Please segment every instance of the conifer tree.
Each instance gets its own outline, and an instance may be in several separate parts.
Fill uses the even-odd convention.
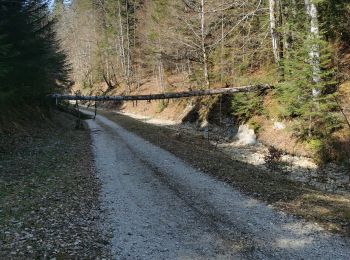
[[[0,94],[3,100],[2,105],[8,105],[12,104],[15,99],[17,104],[23,101],[30,104],[39,103],[44,99],[46,95],[54,91],[58,91],[68,84],[68,79],[69,67],[67,64],[65,54],[61,51],[53,29],[54,22],[50,20],[48,7],[46,1],[30,1],[21,0],[17,1],[7,1],[0,3],[0,35],[7,35],[0,38],[0,54],[2,67],[6,67],[0,75]]]
[[[286,58],[284,62],[285,76],[285,81],[278,84],[276,96],[280,103],[280,115],[285,118],[294,118],[296,122],[296,132],[302,139],[317,139],[322,138],[338,127],[337,118],[333,112],[335,105],[330,95],[334,89],[334,71],[332,67],[331,55],[328,43],[321,37],[309,37],[309,22],[306,15],[302,12],[298,12],[293,21],[289,21],[290,28],[293,32],[293,42],[287,52]],[[319,67],[318,76],[319,80],[315,81],[315,67],[314,63],[310,62],[310,48],[317,45],[318,47],[320,60],[319,61]],[[319,95],[313,95],[316,88]]]
[[[6,60],[8,54],[10,50],[10,45],[6,43],[6,35],[0,35],[0,77],[5,75],[7,73],[9,68],[7,63]]]

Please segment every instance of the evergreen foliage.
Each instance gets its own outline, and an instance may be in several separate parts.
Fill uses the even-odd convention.
[[[280,104],[279,111],[281,117],[289,119],[294,118],[296,123],[295,133],[301,138],[304,139],[324,138],[340,126],[337,116],[335,112],[336,108],[332,95],[335,90],[334,70],[332,67],[331,53],[329,45],[320,35],[320,38],[311,37],[307,26],[308,21],[303,14],[299,14],[294,21],[290,21],[289,28],[293,33],[292,43],[289,49],[285,50],[286,54],[283,62],[284,76],[284,81],[277,84],[275,95]],[[310,49],[317,45],[320,55],[320,73],[319,71],[320,82],[313,82],[314,70],[313,65],[310,61]],[[320,92],[316,96],[315,92]]]
[[[67,64],[65,54],[60,50],[58,41],[55,38],[55,33],[53,29],[54,22],[50,18],[48,7],[46,1],[31,1],[20,0],[16,1],[6,1],[0,3],[0,45],[0,89],[1,109],[6,109],[10,106],[24,102],[31,104],[41,104],[47,94],[61,90],[69,83],[68,79],[69,67]]]
[[[10,46],[6,41],[6,35],[0,35],[0,77],[5,75],[7,72],[9,68],[9,67],[5,59],[7,56],[10,50]]]
[[[255,115],[259,115],[262,113],[263,109],[263,96],[256,93],[238,93],[233,97],[232,102],[232,106],[233,114],[237,119],[239,122],[244,123],[246,122]]]
[[[348,46],[350,45],[350,21],[349,17],[350,13],[350,2],[345,0],[326,0],[328,1],[322,0],[319,6],[320,8],[320,16],[321,26],[324,32],[327,39],[333,40],[340,41]]]

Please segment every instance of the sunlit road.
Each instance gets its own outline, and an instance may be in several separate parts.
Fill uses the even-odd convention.
[[[93,136],[93,148],[98,175],[102,183],[101,200],[108,213],[106,226],[113,229],[112,247],[115,259],[286,259],[350,259],[350,245],[348,241],[334,235],[329,235],[313,224],[308,224],[278,212],[262,203],[245,196],[230,186],[204,174],[191,167],[175,156],[129,132],[103,116],[97,116],[96,120],[87,120]]]

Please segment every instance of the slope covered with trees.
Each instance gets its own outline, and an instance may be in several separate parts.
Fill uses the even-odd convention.
[[[59,22],[56,28],[73,65],[73,77],[78,87],[87,93],[99,91],[98,83],[104,82],[108,87],[107,91],[117,89],[126,93],[139,89],[145,79],[155,77],[160,92],[168,91],[167,78],[171,75],[181,75],[185,85],[192,89],[203,89],[224,86],[237,86],[249,83],[268,83],[275,86],[265,97],[260,94],[240,94],[233,97],[231,112],[240,122],[249,122],[253,117],[258,115],[292,122],[292,132],[301,140],[307,141],[317,150],[324,149],[326,140],[346,125],[344,118],[340,111],[343,101],[339,99],[339,86],[348,79],[349,71],[350,29],[348,17],[350,13],[350,4],[345,1],[335,0],[271,0],[267,1],[227,0],[214,1],[210,0],[115,0],[73,0],[68,3],[61,0],[56,0],[55,5],[55,14]],[[270,105],[266,106],[267,98]]]
[[[343,50],[347,48],[348,35],[347,18],[350,6],[342,1],[307,1],[280,1],[276,0],[266,1],[247,1],[243,0],[229,1],[188,1],[184,0],[174,1],[161,0],[149,1],[134,0],[116,1],[101,0],[73,1],[69,4],[64,5],[62,0],[57,0],[55,9],[60,21],[58,30],[67,47],[71,50],[71,56],[75,65],[75,79],[80,82],[100,80],[105,76],[109,79],[134,83],[140,71],[157,74],[169,72],[186,72],[196,84],[205,87],[218,82],[230,83],[242,74],[248,74],[265,67],[276,62],[281,82],[288,72],[284,61],[296,60],[304,52],[311,56],[309,63],[313,66],[313,81],[317,81],[321,59],[320,53],[327,44],[338,44],[336,50]]]

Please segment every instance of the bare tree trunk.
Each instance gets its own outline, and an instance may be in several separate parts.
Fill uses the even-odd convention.
[[[201,47],[202,51],[203,67],[203,72],[205,83],[207,88],[210,89],[210,84],[208,72],[208,62],[207,51],[205,43],[205,15],[204,0],[201,0],[201,9],[200,13],[201,19]]]
[[[127,52],[127,56],[126,60],[127,64],[126,69],[126,75],[128,92],[130,93],[131,90],[130,85],[131,67],[131,59],[130,40],[130,36],[129,19],[128,0],[125,1],[126,13],[126,28]]]
[[[270,24],[270,28],[272,41],[272,45],[275,63],[278,64],[279,64],[280,59],[279,55],[278,46],[279,46],[278,41],[277,22],[277,5],[276,0],[269,0],[269,4]]]
[[[119,46],[120,50],[121,62],[122,69],[125,75],[125,69],[126,65],[125,58],[124,38],[124,31],[123,27],[122,18],[121,10],[120,1],[118,0],[118,7],[119,25],[119,39],[120,41]]]
[[[78,93],[75,95],[69,95],[53,94],[49,96],[54,99],[69,100],[76,100],[99,101],[119,101],[123,100],[127,101],[138,100],[151,100],[170,99],[174,99],[188,97],[203,96],[207,96],[225,94],[232,94],[244,92],[244,93],[254,91],[260,91],[265,90],[271,88],[271,85],[261,84],[256,85],[250,85],[238,87],[234,87],[217,89],[201,90],[197,90],[185,92],[179,92],[167,93],[144,95],[137,95],[115,96],[104,96],[106,95],[98,96],[83,96]]]
[[[278,47],[279,55],[279,72],[280,80],[284,80],[284,44],[283,39],[285,35],[282,34],[282,32],[278,32],[277,30],[278,39],[278,43],[279,43]],[[277,1],[279,9],[278,16],[278,27],[281,28],[282,28],[283,24],[283,7],[281,3],[281,0]]]
[[[281,34],[282,33],[278,31],[280,27],[281,28],[283,20],[282,13],[282,6],[279,0],[269,0],[270,25],[270,29],[272,41],[272,45],[274,57],[274,60],[278,67],[279,80],[283,80],[284,78],[283,59],[284,53],[283,38]]]
[[[141,82],[141,77],[142,79],[141,72],[141,67],[138,63],[136,70],[135,76],[136,80],[136,86],[138,91],[140,90]]]
[[[162,60],[159,60],[158,66],[158,70],[159,84],[161,92],[162,93],[166,92],[165,91],[164,80],[164,72]]]
[[[220,81],[221,85],[223,83],[224,73],[224,39],[221,42],[221,50],[220,57],[221,55],[220,59],[222,60],[220,60],[221,66],[220,64],[221,69],[220,74]],[[224,15],[222,13],[221,22],[221,37],[224,38]]]
[[[317,8],[315,4],[313,1],[307,0],[305,0],[305,6],[308,17],[309,15],[310,23],[310,34],[312,38],[312,40],[316,40],[319,39],[319,30],[318,13]],[[320,72],[320,53],[319,46],[315,41],[310,47],[309,53],[310,63],[312,66],[313,73],[312,78],[314,83],[316,84],[320,82],[321,81]],[[316,88],[315,87],[312,91],[313,96],[316,97],[320,95],[320,90]]]
[[[191,67],[191,63],[189,59],[187,59],[187,64],[186,62],[187,66],[187,67],[188,76],[189,78],[192,73]]]
[[[316,42],[319,38],[319,31],[318,14],[316,5],[311,0],[305,0],[305,4],[306,12],[309,17],[310,21],[310,37],[313,42],[310,46],[309,53],[310,64],[312,67],[312,80],[314,84],[318,84],[321,80],[320,73],[320,57],[319,46],[317,42]],[[319,109],[319,104],[316,98],[321,94],[320,90],[317,86],[312,89],[312,95],[314,99],[315,107],[311,109]],[[309,136],[311,137],[312,123],[313,118],[310,114]]]
[[[285,18],[286,24],[284,31],[284,35],[285,35],[284,39],[285,53],[284,58],[288,59],[289,57],[290,59],[290,51],[293,45],[294,37],[293,33],[293,29],[291,28],[291,24],[290,20],[295,21],[297,13],[296,6],[296,0],[292,0],[290,4],[284,6],[283,14]]]

